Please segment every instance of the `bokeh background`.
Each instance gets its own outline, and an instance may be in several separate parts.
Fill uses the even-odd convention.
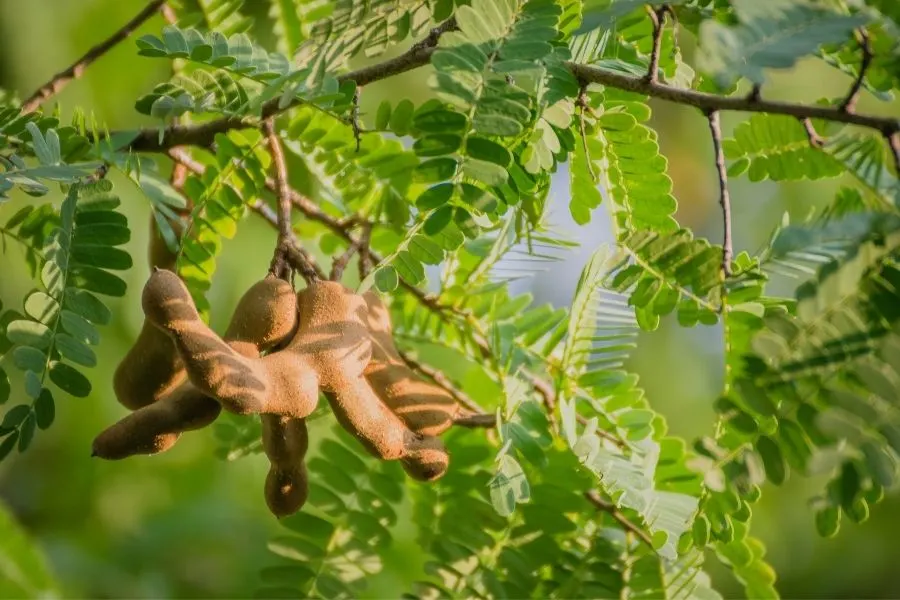
[[[265,507],[261,490],[268,464],[260,454],[229,463],[214,458],[215,441],[209,429],[185,437],[173,453],[110,463],[89,458],[91,438],[126,411],[112,397],[111,371],[134,339],[142,321],[137,294],[147,273],[138,259],[138,266],[128,274],[130,295],[111,304],[118,317],[104,332],[98,367],[88,372],[95,391],[84,400],[59,396],[55,426],[39,435],[26,455],[13,454],[0,465],[0,498],[45,554],[63,597],[250,597],[257,583],[257,571],[270,560],[265,541],[280,529]],[[834,540],[818,539],[807,500],[822,487],[822,480],[793,478],[781,488],[768,487],[756,509],[753,525],[779,575],[777,587],[785,598],[900,598],[900,500],[896,495],[875,508],[870,521],[861,526],[846,524]],[[17,91],[23,97],[135,14],[144,0],[0,0],[0,88]],[[654,407],[667,416],[673,433],[691,438],[710,432],[713,419],[711,406],[722,383],[721,332],[716,326],[685,331],[670,319],[655,334],[643,336],[632,362]],[[716,242],[721,236],[711,144],[703,117],[693,109],[654,103],[653,126],[657,128],[679,201],[678,221]],[[147,123],[133,109],[134,100],[170,75],[167,62],[139,57],[131,39],[101,59],[57,98],[64,116],[83,106],[112,129]],[[838,183],[753,184],[741,179],[731,182],[736,249],[755,250],[785,212],[800,218],[829,200]],[[584,260],[597,245],[609,239],[608,219],[602,207],[588,227],[576,228],[568,215],[568,177],[563,165],[553,185],[550,221],[582,244],[557,265],[519,286],[541,302],[568,305]],[[249,217],[235,239],[226,243],[211,294],[214,326],[222,327],[241,292],[267,268],[273,231]],[[816,61],[806,61],[790,72],[774,74],[766,96],[807,101],[844,94],[850,79]],[[401,531],[385,571],[370,583],[370,597],[397,597],[407,564],[419,564],[415,543]],[[0,301],[15,307],[32,287],[20,248],[9,246],[0,256]],[[399,90],[417,103],[428,96],[425,68],[367,88],[363,98],[363,114]],[[117,189],[134,231],[129,250],[136,258],[144,255],[149,204],[124,179],[117,178]],[[256,38],[273,49],[265,2],[246,2],[256,14]],[[714,560],[709,563],[717,588],[729,597],[740,596],[740,587]],[[18,196],[0,208],[0,223],[30,199]],[[900,108],[864,98],[862,109],[897,114]],[[157,15],[138,32],[158,32],[164,22]],[[325,418],[314,425],[312,438],[328,434]],[[725,115],[725,135],[743,116]],[[9,551],[0,537],[0,556]]]

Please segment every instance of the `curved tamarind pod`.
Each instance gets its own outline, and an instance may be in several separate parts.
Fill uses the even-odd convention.
[[[364,299],[336,282],[316,282],[298,294],[299,322],[297,334],[286,350],[304,355],[318,375],[319,385],[324,392],[339,423],[363,444],[369,453],[384,460],[401,460],[405,470],[412,476],[424,480],[436,479],[446,471],[449,458],[439,439],[412,432],[381,400],[363,374],[370,360],[372,349],[371,337],[365,323],[367,310]]]
[[[381,399],[412,431],[429,435],[439,435],[451,427],[460,409],[459,404],[446,390],[419,377],[403,360],[394,343],[389,311],[376,292],[370,291],[363,295],[368,307],[367,323],[372,339],[372,359],[365,371],[365,376]]]
[[[131,410],[135,410],[158,401],[174,389],[184,377],[184,371],[171,339],[163,332],[145,320],[134,344],[117,367],[113,379],[114,392],[119,402]],[[151,268],[173,269],[177,258],[168,248],[158,230],[155,219],[151,215],[150,224],[150,238],[148,254]],[[179,220],[172,223],[173,229],[179,234],[183,224]]]
[[[144,407],[127,416],[98,435],[93,444],[93,455],[108,459],[118,459],[137,454],[154,454],[167,450],[173,446],[182,432],[201,428],[213,422],[222,410],[220,404],[199,390],[188,381],[184,381],[159,401]],[[248,358],[258,358],[260,353],[277,345],[291,336],[296,325],[296,297],[289,283],[272,277],[268,277],[254,285],[241,297],[225,336],[233,350]]]
[[[265,498],[270,511],[279,518],[297,512],[306,502],[308,495],[308,477],[304,459],[308,449],[308,434],[305,419],[266,414],[260,416],[262,421],[262,441],[264,450],[271,464],[265,483]]]
[[[117,460],[140,454],[149,455],[166,451],[176,443],[182,432],[199,429],[208,425],[217,418],[221,408],[218,403],[201,393],[188,381],[184,381],[170,393],[159,401],[134,411],[99,434],[93,441],[92,455],[109,460]]]
[[[177,276],[169,271],[160,270],[153,273],[144,288],[142,303],[147,319],[164,331],[173,339],[191,382],[200,391],[218,401],[224,409],[237,414],[251,414],[268,413],[299,417],[306,417],[314,410],[318,400],[316,377],[303,362],[282,351],[270,354],[263,359],[244,356],[226,343],[201,320],[188,290]],[[296,307],[284,314],[296,315]],[[279,323],[290,323],[291,319],[283,318]]]

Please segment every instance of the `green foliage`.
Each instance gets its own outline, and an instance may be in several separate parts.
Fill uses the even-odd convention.
[[[757,111],[764,106],[733,96],[741,79],[762,86],[767,71],[819,59],[856,79],[865,65],[864,92],[887,101],[900,86],[900,13],[889,0],[835,3],[800,0],[679,0],[665,5],[639,0],[338,0],[271,0],[258,6],[238,0],[188,0],[172,3],[178,22],[137,40],[137,55],[174,61],[174,75],[134,102],[136,112],[175,124],[153,136],[162,148],[176,140],[191,169],[185,178],[128,149],[134,132],[108,133],[78,110],[70,125],[0,97],[0,203],[26,201],[0,220],[3,257],[17,247],[39,287],[12,308],[0,306],[0,398],[0,459],[26,448],[55,418],[55,394],[89,396],[93,387],[81,370],[98,362],[95,346],[113,314],[96,295],[124,296],[130,229],[104,173],[115,166],[139,189],[204,319],[223,247],[252,211],[277,225],[272,152],[257,126],[270,116],[287,155],[290,202],[303,216],[290,224],[297,243],[334,261],[365,239],[377,263],[368,273],[362,256],[358,292],[374,286],[389,302],[398,347],[451,382],[491,426],[488,433],[455,427],[443,436],[452,457],[448,475],[430,485],[409,482],[396,462],[375,462],[345,433],[323,435],[309,457],[310,499],[303,511],[285,519],[269,546],[276,559],[260,573],[259,597],[359,597],[369,593],[403,539],[413,536],[422,556],[392,583],[408,597],[499,598],[719,598],[703,568],[704,556],[717,557],[752,598],[777,598],[775,573],[752,529],[752,515],[763,490],[797,475],[816,477],[808,525],[831,538],[846,518],[861,523],[900,479],[900,302],[900,183],[890,125],[851,128],[844,94],[817,103],[841,118],[809,121]],[[724,93],[723,108],[753,109],[723,143],[728,176],[756,182],[835,181],[835,198],[823,198],[807,220],[784,220],[756,253],[738,251],[728,266],[719,232],[706,239],[677,222],[672,178],[643,92],[711,110],[710,92]],[[722,388],[713,402],[716,424],[694,441],[673,436],[628,364],[640,331],[655,332],[668,319],[686,328],[705,324],[724,344]],[[568,171],[569,212],[578,226],[588,226],[601,206],[612,217],[613,240],[590,255],[568,306],[539,305],[512,285],[559,264],[575,244],[553,226],[549,190]],[[10,530],[11,552],[0,566],[12,594],[54,593],[51,580],[18,531]],[[261,452],[259,420],[228,414],[214,426],[218,457],[229,461]],[[390,88],[376,107],[360,101],[379,81],[416,67],[429,78],[420,93]],[[575,77],[572,62],[600,69],[602,86]],[[696,63],[681,47],[689,35],[699,50]],[[652,17],[666,17],[658,39]],[[767,295],[784,285],[788,298]],[[361,63],[390,52],[382,64]]]
[[[59,596],[56,583],[49,570],[41,552],[34,542],[18,524],[13,516],[5,506],[0,506],[0,534],[2,534],[3,542],[0,552],[0,593],[7,597],[33,597],[51,598]]]
[[[603,94],[591,94],[589,106],[582,107],[578,125],[584,146],[587,166],[576,157],[575,171],[583,187],[585,182],[584,173],[604,190],[615,205],[613,212],[615,226],[623,234],[632,230],[650,230],[665,233],[673,232],[679,227],[673,217],[677,204],[672,194],[672,181],[666,173],[667,161],[659,152],[656,133],[641,123],[649,118],[650,112],[645,104],[633,95],[608,91]],[[577,223],[584,224],[590,220],[590,209],[598,203],[593,192],[577,189],[572,195],[570,210]]]
[[[324,440],[319,449],[319,454],[308,462],[310,478],[308,508],[282,520],[282,525],[289,531],[272,539],[268,548],[280,559],[259,573],[262,584],[256,595],[260,597],[356,597],[366,586],[366,579],[381,570],[381,555],[391,546],[393,529],[398,519],[395,507],[404,499],[403,471],[397,462],[386,462],[374,469],[359,447],[346,433],[338,433],[337,438]]]
[[[752,0],[731,0],[740,24],[732,28],[712,20],[704,22],[700,32],[703,49],[701,67],[713,76],[722,87],[726,87],[739,77],[745,77],[755,84],[762,84],[765,80],[763,70],[770,68],[790,68],[800,58],[813,53],[824,44],[847,42],[855,28],[865,24],[868,20],[865,16],[840,14],[822,5],[802,0],[773,0],[763,3]]]
[[[130,269],[133,261],[128,253],[118,248],[131,239],[126,218],[115,210],[121,201],[111,193],[112,185],[103,179],[72,184],[60,208],[59,219],[43,246],[40,274],[42,289],[30,293],[24,301],[24,316],[6,323],[5,337],[12,345],[12,362],[24,375],[24,394],[29,399],[8,409],[0,426],[3,438],[1,454],[7,455],[14,446],[21,452],[28,448],[37,429],[46,429],[54,422],[55,400],[49,384],[72,396],[83,397],[90,395],[92,385],[79,368],[97,366],[97,357],[91,347],[101,341],[97,325],[106,325],[111,319],[111,312],[95,295],[124,296],[126,283],[112,272]]]

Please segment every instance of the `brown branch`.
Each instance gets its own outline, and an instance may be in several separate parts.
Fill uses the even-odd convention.
[[[645,544],[655,551],[652,540],[649,535],[638,526],[627,518],[613,503],[605,500],[595,491],[584,492],[584,497],[599,510],[608,514],[627,531],[633,534]]]
[[[652,46],[647,74],[645,76],[645,80],[650,83],[657,83],[658,79],[659,63],[661,48],[662,37],[665,25],[666,16],[670,11],[668,5],[663,5],[659,8],[646,7],[653,26]]]
[[[707,114],[708,121],[713,143],[720,190],[720,205],[722,210],[723,226],[723,238],[722,271],[726,277],[732,275],[731,263],[733,254],[731,209],[726,166],[724,153],[722,145],[722,136],[718,111],[712,111]]]
[[[864,28],[857,31],[857,38],[862,54],[862,58],[859,71],[845,100],[840,104],[839,109],[843,112],[852,114],[855,110],[857,101],[864,82],[867,71],[873,59],[873,55],[869,41],[869,37]]]
[[[496,427],[497,423],[496,415],[483,413],[477,413],[473,414],[466,414],[458,416],[453,420],[453,425],[468,428],[477,428],[490,429]]]
[[[371,223],[367,222],[363,224],[359,242],[360,242],[358,266],[360,282],[368,276],[372,268],[372,254],[370,246],[372,227]]]
[[[790,116],[800,119],[811,118],[874,129],[888,136],[900,129],[900,121],[895,117],[883,117],[843,111],[838,107],[764,100],[760,98],[758,85],[748,96],[725,96],[675,87],[648,80],[646,76],[636,76],[567,61],[564,65],[582,82],[593,83],[649,96],[673,103],[695,107],[704,112],[725,111],[778,114]],[[179,145],[210,146],[216,134],[231,130],[258,126],[256,122],[234,117],[230,117],[195,125],[174,125],[165,129],[162,144],[156,127],[139,130],[127,148],[139,152],[162,152]],[[452,18],[433,30],[429,36],[399,56],[338,76],[338,82],[354,81],[358,87],[415,69],[428,63],[441,34],[456,27]],[[274,99],[263,106],[262,118],[268,118],[302,103],[299,99],[283,108],[278,107],[279,99]]]
[[[144,152],[160,152],[177,145],[209,146],[217,134],[236,129],[256,127],[255,123],[239,117],[228,117],[196,125],[174,125],[166,129],[161,144],[158,128],[146,128],[139,131],[128,147],[133,151]],[[399,56],[336,77],[339,83],[354,81],[358,87],[415,69],[428,63],[439,38],[443,33],[456,27],[455,21],[451,19],[433,29],[425,39],[415,44]],[[304,102],[296,99],[285,107],[281,107],[279,97],[265,103],[262,108],[262,118],[267,119]]]
[[[632,76],[596,67],[570,62],[566,65],[574,75],[582,80],[653,97],[673,103],[695,107],[705,112],[726,111],[778,114],[792,116],[799,119],[810,118],[860,126],[888,133],[900,130],[900,122],[897,117],[883,117],[854,113],[846,113],[835,107],[764,100],[752,95],[748,97],[731,97],[685,89],[646,81],[642,76]]]
[[[354,91],[350,118],[350,122],[356,146],[356,152],[360,151],[362,131],[359,122],[359,110],[361,87],[357,86]]]
[[[290,280],[291,270],[298,271],[309,285],[320,279],[321,272],[312,256],[300,247],[294,236],[291,221],[291,212],[292,206],[286,162],[283,150],[274,126],[273,119],[269,118],[262,125],[273,160],[275,171],[275,190],[278,201],[278,239],[270,268],[270,272],[286,280]]]
[[[142,9],[137,15],[102,42],[96,45],[89,50],[80,58],[67,68],[59,72],[34,92],[23,104],[21,110],[23,114],[31,113],[38,109],[41,104],[59,92],[73,80],[82,76],[86,68],[118,44],[127,38],[141,25],[155,14],[166,0],[153,0]]]
[[[329,279],[333,281],[340,281],[343,275],[345,269],[353,255],[360,249],[362,243],[362,239],[358,239],[353,242],[351,242],[345,252],[333,260],[332,267]]]
[[[896,176],[900,178],[900,132],[896,131],[887,136],[886,135],[888,144],[893,156]]]

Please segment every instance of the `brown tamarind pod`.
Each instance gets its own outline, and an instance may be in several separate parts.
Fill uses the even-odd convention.
[[[197,389],[218,401],[224,409],[237,414],[256,414],[267,413],[299,417],[306,417],[314,410],[318,401],[318,390],[316,376],[302,359],[281,351],[270,354],[262,359],[244,356],[223,340],[201,320],[191,297],[184,284],[173,272],[158,270],[152,274],[144,288],[142,303],[147,320],[164,331],[174,340],[176,350],[181,357],[190,380]],[[272,320],[282,323],[291,323],[297,311],[294,306],[284,317]]]
[[[460,407],[456,400],[444,389],[419,377],[403,360],[394,343],[389,310],[375,291],[369,291],[363,295],[368,308],[367,323],[372,339],[372,359],[365,371],[365,376],[382,401],[414,432],[438,436],[451,427]]]
[[[401,460],[408,473],[417,478],[427,480],[435,479],[445,472],[449,460],[440,440],[412,432],[380,399],[364,376],[364,372],[371,359],[372,339],[365,322],[367,309],[364,299],[336,282],[316,282],[298,294],[299,323],[297,333],[288,348],[301,351],[317,373],[320,387],[325,394],[339,423],[363,444],[369,453],[384,460]]]
[[[271,464],[265,483],[265,498],[270,511],[279,518],[297,512],[306,502],[308,495],[308,476],[304,460],[308,449],[308,434],[305,419],[265,414],[260,416],[262,421],[262,441],[264,450]]]
[[[93,440],[92,455],[109,460],[117,460],[140,454],[156,454],[167,450],[173,446],[183,432],[199,429],[208,425],[216,419],[221,410],[219,404],[200,392],[188,381],[184,381],[169,394],[157,402],[150,404],[131,413],[102,432]]]
[[[204,393],[218,400],[226,410],[241,414],[257,413],[304,418],[315,409],[320,388],[325,393],[338,420],[372,455],[387,460],[401,460],[408,473],[422,479],[436,479],[447,469],[446,452],[438,439],[414,433],[380,400],[363,374],[371,358],[371,336],[365,322],[367,308],[363,298],[335,282],[315,282],[297,295],[298,325],[295,335],[286,347],[259,359],[248,358],[238,353],[202,323],[187,289],[178,277],[166,271],[156,271],[145,286],[142,302],[147,319],[168,333],[173,339],[192,384]]]
[[[113,379],[114,392],[119,402],[131,410],[135,410],[158,401],[174,389],[184,379],[184,371],[171,339],[163,332],[145,320],[134,344],[117,367]],[[177,256],[169,250],[158,229],[155,219],[150,217],[150,238],[148,254],[151,268],[174,269]],[[181,232],[182,225],[181,220],[170,223],[177,234]]]
[[[221,411],[220,404],[196,388],[190,381],[184,380],[181,384],[157,402],[146,406],[127,416],[97,436],[93,445],[94,455],[108,459],[118,459],[137,454],[153,454],[167,450],[176,442],[182,432],[201,428],[213,422]],[[241,297],[225,335],[232,350],[248,358],[258,358],[260,353],[281,343],[291,336],[296,325],[296,297],[289,283],[272,277],[268,277],[254,285]]]

